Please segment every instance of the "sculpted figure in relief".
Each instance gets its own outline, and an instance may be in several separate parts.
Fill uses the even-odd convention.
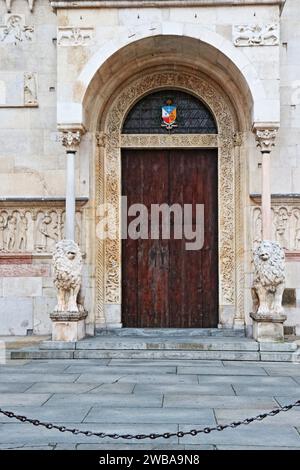
[[[16,247],[16,238],[17,224],[17,220],[16,216],[13,214],[9,216],[8,215],[7,224],[7,250],[9,251],[13,251]]]
[[[19,243],[18,245],[19,251],[26,251],[27,245],[27,239],[28,221],[26,215],[27,214],[24,214],[20,213],[18,228]]]

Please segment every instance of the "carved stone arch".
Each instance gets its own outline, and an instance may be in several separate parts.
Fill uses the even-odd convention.
[[[218,147],[219,245],[219,303],[220,307],[219,318],[220,323],[226,323],[226,315],[238,308],[237,303],[242,308],[242,288],[236,296],[236,280],[242,278],[241,266],[236,267],[236,254],[239,241],[236,235],[236,223],[240,225],[241,215],[237,209],[239,205],[240,165],[236,164],[235,149],[238,144],[235,139],[238,129],[234,110],[228,98],[221,88],[207,77],[184,69],[183,71],[156,71],[137,78],[122,88],[110,102],[101,124],[98,140],[99,147],[97,169],[97,202],[104,202],[110,204],[115,208],[117,216],[117,226],[120,230],[120,211],[121,177],[120,164],[122,147],[172,146],[197,147]],[[155,135],[122,136],[121,131],[125,117],[135,103],[149,92],[169,88],[173,88],[185,91],[199,98],[213,112],[218,128],[218,134],[205,134],[177,135],[172,145],[173,136]],[[97,241],[96,297],[97,301],[96,324],[121,326],[121,240],[116,240]]]

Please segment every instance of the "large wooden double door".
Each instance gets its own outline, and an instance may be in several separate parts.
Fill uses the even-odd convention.
[[[133,239],[129,238],[122,240],[122,322],[125,327],[203,328],[216,327],[218,322],[218,259],[217,150],[188,150],[184,149],[134,150],[122,151],[122,194],[127,197],[128,207],[137,203],[142,203],[148,208],[149,234],[151,225],[151,204],[193,204],[193,215],[196,204],[204,204],[204,244],[200,250],[186,250],[186,243],[191,240],[181,239],[150,239]],[[128,225],[135,217],[128,217],[127,221]],[[192,221],[193,229],[196,221],[194,216]]]

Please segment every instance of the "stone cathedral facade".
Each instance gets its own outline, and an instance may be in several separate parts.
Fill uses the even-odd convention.
[[[97,328],[141,327],[238,328],[252,334],[251,312],[255,309],[252,250],[262,238],[262,190],[270,178],[271,208],[270,237],[285,249],[286,281],[283,303],[287,318],[285,326],[291,334],[300,332],[300,1],[294,0],[0,0],[0,335],[42,335],[51,333],[50,315],[55,306],[56,294],[53,284],[52,252],[56,243],[64,238],[66,222],[65,198],[67,190],[74,189],[76,198],[75,238],[83,254],[84,264],[81,294],[88,315],[85,320],[87,334],[94,335]],[[198,196],[207,199],[210,242],[204,245],[205,255],[183,255],[177,246],[146,245],[133,255],[132,246],[118,238],[102,240],[96,235],[100,219],[99,204],[110,204],[117,212],[117,231],[121,228],[120,194],[152,193],[159,194],[164,176],[170,183],[170,191],[190,198],[188,188],[202,188]],[[161,109],[177,109],[177,127],[170,129],[162,126]],[[262,149],[267,147],[270,152],[269,174],[262,177]],[[72,147],[75,157],[75,175],[68,174],[66,151]],[[195,270],[184,271],[190,263]],[[155,301],[148,293],[155,290]],[[131,261],[136,254],[138,263]]]

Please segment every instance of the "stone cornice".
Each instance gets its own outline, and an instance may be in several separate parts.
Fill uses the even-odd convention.
[[[286,0],[185,0],[184,2],[181,0],[76,0],[49,0],[53,9],[68,8],[72,9],[79,8],[138,8],[145,7],[185,7],[224,6],[228,6],[265,5],[278,5],[282,11],[282,9]]]

